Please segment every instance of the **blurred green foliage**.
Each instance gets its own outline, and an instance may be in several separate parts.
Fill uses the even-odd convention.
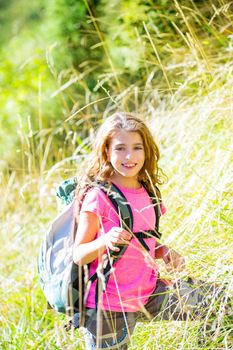
[[[105,0],[53,0],[49,1],[1,0],[0,5],[0,58],[0,103],[2,108],[0,122],[0,154],[3,167],[20,168],[31,159],[35,157],[35,171],[39,169],[51,136],[50,149],[47,156],[48,167],[54,162],[76,152],[81,140],[89,137],[89,130],[108,114],[116,109],[138,110],[143,103],[145,96],[151,93],[158,95],[158,99],[173,96],[186,79],[189,73],[196,71],[199,77],[186,84],[185,92],[196,93],[201,83],[208,87],[214,78],[213,65],[220,64],[227,59],[225,53],[229,44],[228,35],[232,34],[232,4],[228,1],[161,0],[157,1],[127,0],[114,0],[110,2]]]

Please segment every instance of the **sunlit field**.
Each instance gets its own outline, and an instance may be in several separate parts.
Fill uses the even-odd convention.
[[[90,91],[84,86],[85,97],[80,105],[66,112],[66,116],[55,126],[44,126],[40,122],[39,131],[35,135],[29,116],[22,126],[20,114],[14,126],[18,139],[9,147],[9,139],[1,132],[1,146],[4,155],[4,141],[11,161],[9,165],[3,157],[0,178],[1,202],[0,210],[1,218],[0,299],[0,349],[7,350],[46,349],[83,349],[84,345],[80,331],[65,332],[66,317],[47,309],[46,301],[40,288],[37,270],[37,257],[40,244],[50,222],[59,211],[55,193],[56,186],[63,180],[75,175],[77,171],[82,171],[82,161],[90,150],[95,127],[104,118],[116,110],[129,110],[138,114],[146,121],[159,145],[161,153],[160,166],[168,178],[160,188],[167,211],[161,222],[162,241],[185,256],[187,268],[185,273],[174,276],[169,274],[161,263],[162,276],[174,279],[189,276],[201,280],[225,285],[225,295],[232,298],[233,290],[233,210],[232,206],[233,116],[233,72],[232,59],[233,45],[232,36],[225,36],[227,41],[224,48],[215,49],[210,42],[206,44],[203,38],[198,38],[187,22],[187,34],[176,28],[176,40],[183,41],[183,47],[166,48],[173,51],[173,59],[169,59],[154,45],[153,36],[144,22],[144,33],[151,52],[142,62],[147,67],[145,79],[128,84],[121,81],[121,88],[103,89],[106,103],[103,108],[103,100],[87,98]],[[198,322],[160,322],[138,323],[129,350],[147,349],[152,350],[199,349],[197,341]],[[226,321],[207,349],[233,349],[233,317]],[[44,109],[38,93],[38,104],[31,118],[43,118]],[[110,74],[104,72],[98,81],[110,79]],[[149,69],[152,58],[156,61],[155,69]],[[47,63],[51,71],[51,56],[47,53]],[[183,13],[177,2],[177,12],[182,17]],[[56,95],[67,88],[59,86],[60,92],[54,88]],[[216,28],[209,25],[218,40]],[[75,120],[79,128],[75,135]],[[96,121],[92,124],[91,119],[96,114]],[[61,98],[63,111],[66,102]],[[57,128],[56,136],[51,132]],[[161,70],[158,78],[156,69]],[[60,135],[59,143],[55,138]],[[41,81],[42,90],[45,82]]]

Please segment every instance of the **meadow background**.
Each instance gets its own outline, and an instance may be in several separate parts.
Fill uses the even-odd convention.
[[[63,330],[64,318],[48,310],[40,288],[37,272],[37,258],[39,246],[50,221],[57,213],[55,190],[57,184],[75,174],[81,167],[82,159],[90,152],[90,144],[96,129],[102,120],[117,110],[135,111],[145,119],[160,147],[161,153],[160,165],[168,177],[168,181],[160,188],[168,211],[161,221],[162,240],[186,256],[188,274],[195,278],[227,284],[226,294],[232,294],[232,277],[233,269],[232,248],[233,244],[232,184],[233,50],[233,2],[225,0],[204,1],[150,0],[91,0],[30,0],[0,0],[0,7],[0,189],[1,193],[0,278],[0,349],[6,350],[37,349],[82,349],[82,340],[78,332],[68,334]],[[197,349],[197,323],[161,322],[147,325],[139,324],[134,334],[131,349],[167,350],[182,349]],[[211,349],[231,349],[233,344],[231,323],[211,345]]]

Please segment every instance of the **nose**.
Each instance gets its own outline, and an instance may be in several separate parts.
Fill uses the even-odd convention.
[[[126,156],[125,156],[128,161],[131,157],[131,152],[129,150],[126,154]]]

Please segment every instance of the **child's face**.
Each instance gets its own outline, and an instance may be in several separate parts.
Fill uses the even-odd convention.
[[[108,159],[111,163],[115,171],[116,176],[124,177],[129,179],[136,180],[138,175],[144,164],[145,159],[145,155],[143,141],[139,133],[137,132],[131,132],[123,130],[120,130],[111,140],[109,148],[107,152]]]

